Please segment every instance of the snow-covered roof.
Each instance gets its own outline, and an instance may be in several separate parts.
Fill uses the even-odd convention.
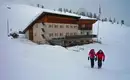
[[[80,19],[84,19],[91,20],[98,20],[95,18],[90,18],[86,16],[80,16]]]
[[[42,9],[44,13],[45,12],[55,14],[63,15],[75,17],[79,17],[80,19],[80,16],[79,15],[67,12],[53,11],[55,10],[46,9]]]

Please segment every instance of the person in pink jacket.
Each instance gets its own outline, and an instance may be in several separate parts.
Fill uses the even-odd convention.
[[[102,60],[104,63],[105,59],[105,55],[103,51],[101,50],[100,50],[96,53],[95,57],[96,55],[96,60],[98,60],[98,68],[99,70],[102,66]]]
[[[94,66],[95,54],[95,50],[93,49],[91,49],[88,55],[88,61],[90,59],[91,64],[91,68],[95,67]]]

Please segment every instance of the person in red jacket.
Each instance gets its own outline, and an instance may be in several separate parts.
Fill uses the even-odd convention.
[[[88,60],[90,59],[91,64],[91,68],[95,67],[94,66],[95,54],[95,50],[93,49],[91,49],[89,53]]]
[[[98,60],[98,68],[101,68],[102,66],[102,60],[104,63],[105,59],[105,55],[103,51],[101,50],[99,50],[96,54],[96,60]]]

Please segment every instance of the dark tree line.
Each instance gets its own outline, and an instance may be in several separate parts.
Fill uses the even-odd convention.
[[[117,21],[116,18],[113,18],[113,20],[110,16],[110,18],[104,18],[103,17],[102,22],[111,22],[112,24],[116,23],[117,24],[121,24],[121,25],[125,24],[124,21],[125,20]]]
[[[97,18],[98,20],[98,15],[96,13],[88,12],[84,13],[86,12],[72,12],[72,10],[70,9],[63,8],[59,8],[58,11],[63,12],[67,12],[80,15],[85,16],[92,18]]]
[[[121,25],[125,24],[124,23],[124,20],[121,20]]]
[[[114,23],[123,25],[124,24],[124,20],[118,21],[117,22],[116,18],[110,18],[112,17],[108,18],[104,18],[100,19],[99,16],[100,15],[95,13],[89,12],[79,12],[81,13],[77,12],[73,12],[72,9],[60,8],[57,10],[61,12],[66,12],[80,15],[85,16],[92,18],[96,18],[97,20],[101,20],[103,22],[111,22],[113,25]],[[39,4],[37,4],[37,7],[44,8],[44,6]],[[55,9],[54,10],[55,12]]]
[[[44,6],[39,4],[37,4],[37,7],[42,8],[44,8]]]
[[[72,13],[72,10],[70,9],[63,8],[59,8],[58,11],[63,12],[67,12]]]

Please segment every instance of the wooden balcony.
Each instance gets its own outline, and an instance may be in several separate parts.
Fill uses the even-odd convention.
[[[70,36],[66,36],[65,39],[74,39],[87,38],[96,38],[98,36],[93,34],[91,35],[78,35]]]
[[[92,38],[96,38],[98,36],[96,35],[76,35],[72,36],[66,36],[63,38],[54,38],[48,42],[52,45],[58,45],[66,47],[78,45],[88,44],[93,42],[92,39]]]
[[[85,28],[81,27],[78,27],[78,30],[92,30],[92,27],[83,27]]]

